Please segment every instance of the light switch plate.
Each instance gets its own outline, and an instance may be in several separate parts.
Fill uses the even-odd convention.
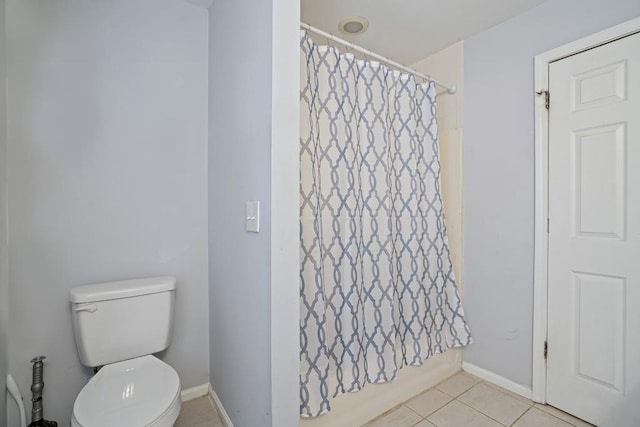
[[[259,231],[260,209],[260,201],[248,201],[246,204],[246,231],[258,233]]]

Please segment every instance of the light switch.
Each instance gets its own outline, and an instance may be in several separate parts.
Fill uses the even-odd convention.
[[[259,231],[260,207],[260,201],[248,201],[246,204],[246,231],[258,233]]]

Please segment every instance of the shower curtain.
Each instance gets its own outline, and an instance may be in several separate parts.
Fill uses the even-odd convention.
[[[357,59],[334,48],[315,44],[307,34],[301,38],[302,64],[300,161],[301,167],[301,250],[300,295],[301,299],[300,412],[302,416],[318,416],[331,410],[331,397],[361,389],[365,384],[392,381],[402,366],[420,365],[430,356],[472,342],[455,282],[447,241],[445,220],[441,195],[434,83],[420,84],[413,77],[391,69],[380,63]]]

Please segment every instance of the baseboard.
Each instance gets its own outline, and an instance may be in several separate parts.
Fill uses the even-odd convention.
[[[207,395],[209,391],[209,384],[204,384],[186,389],[181,390],[181,401],[186,402],[197,398],[202,397]]]
[[[522,396],[528,399],[532,399],[532,388],[519,384],[500,375],[467,362],[462,361],[462,370],[493,384],[497,385],[505,389]]]
[[[225,427],[233,427],[233,424],[228,414],[224,408],[222,403],[210,384],[208,386],[208,393],[209,399],[212,405],[216,408],[221,419]]]

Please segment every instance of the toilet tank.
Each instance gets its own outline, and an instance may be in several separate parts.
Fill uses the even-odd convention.
[[[70,290],[69,295],[71,306],[73,330],[80,359],[83,365],[91,367],[99,366],[159,352],[166,349],[169,345],[173,327],[176,281],[174,277],[157,277],[104,283],[76,287]]]

